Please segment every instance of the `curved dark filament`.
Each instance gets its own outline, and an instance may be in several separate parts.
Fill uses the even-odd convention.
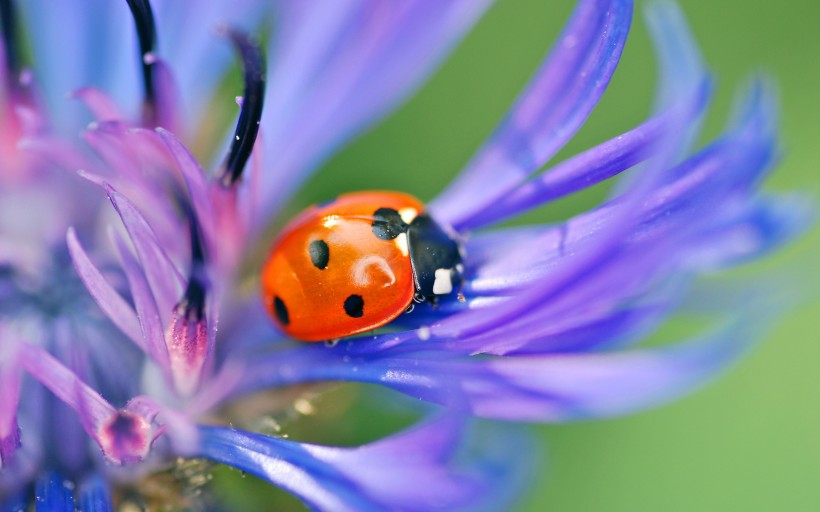
[[[156,117],[156,96],[153,72],[153,64],[147,56],[154,53],[157,39],[155,23],[152,9],[149,0],[126,0],[133,16],[137,33],[140,50],[142,73],[145,98],[144,97],[143,118],[146,125],[155,125]]]
[[[264,56],[260,46],[243,33],[231,30],[229,35],[240,54],[242,60],[244,72],[244,93],[239,118],[221,179],[223,186],[232,186],[240,179],[254,146],[257,137],[264,104],[265,80],[266,73]]]
[[[5,51],[5,62],[9,89],[13,91],[19,89],[20,67],[20,50],[17,38],[17,19],[16,14],[12,0],[0,0],[0,30],[2,30],[2,38]]]
[[[206,255],[199,225],[196,214],[188,202],[183,199],[182,204],[189,223],[191,250],[191,262],[190,273],[186,289],[182,298],[177,306],[178,312],[190,319],[200,320],[204,319],[204,313],[208,282],[205,267]]]

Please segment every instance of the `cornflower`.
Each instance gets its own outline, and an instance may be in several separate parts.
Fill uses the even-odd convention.
[[[110,510],[127,502],[140,482],[185,461],[207,459],[256,475],[321,510],[407,510],[501,508],[517,496],[531,473],[532,445],[517,423],[570,421],[626,414],[673,399],[702,385],[748,349],[768,318],[750,300],[724,301],[702,336],[657,348],[634,346],[706,292],[691,289],[698,276],[760,257],[799,233],[807,219],[801,204],[761,191],[760,185],[777,157],[776,109],[770,88],[761,80],[753,81],[725,133],[696,152],[691,147],[711,91],[711,81],[677,9],[672,4],[654,4],[649,14],[663,75],[653,116],[630,131],[555,165],[550,161],[581,126],[603,93],[619,60],[633,13],[628,0],[582,0],[547,58],[500,125],[452,184],[428,205],[430,215],[459,234],[465,254],[462,297],[418,305],[384,332],[325,344],[306,344],[285,338],[267,316],[256,289],[259,248],[270,244],[268,228],[293,192],[335,149],[388,112],[412,91],[488,6],[489,1],[455,0],[395,4],[368,0],[331,2],[318,7],[308,2],[156,3],[156,15],[148,1],[99,2],[94,9],[69,3],[23,3],[32,41],[34,73],[24,68],[14,3],[0,0],[3,28],[0,224],[0,490],[5,507],[18,510],[33,501],[37,510]],[[274,404],[294,406],[300,385],[332,381],[374,383],[432,404],[418,425],[361,447],[328,447],[236,428],[228,406],[261,391]],[[487,229],[528,209],[592,186],[631,169],[610,198],[600,206],[555,225]],[[207,132],[208,112],[230,60],[227,42],[233,43],[245,73],[236,132],[223,142]],[[136,26],[141,79],[124,70],[126,37],[106,30]],[[78,141],[68,134],[84,116],[54,100],[67,91],[94,117]],[[224,147],[224,160],[204,167],[188,148]],[[505,424],[471,426],[473,418],[506,420]],[[269,35],[266,52],[250,33]],[[209,506],[207,496],[183,506]]]

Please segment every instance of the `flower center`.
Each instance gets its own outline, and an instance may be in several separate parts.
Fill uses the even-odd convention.
[[[100,442],[104,451],[113,461],[121,463],[135,462],[144,459],[150,447],[151,439],[151,431],[150,424],[144,419],[127,411],[118,411],[102,425],[100,436]]]

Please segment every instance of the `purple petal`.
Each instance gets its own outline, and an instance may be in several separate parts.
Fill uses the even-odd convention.
[[[806,197],[794,195],[783,197],[764,197],[738,208],[730,209],[715,220],[715,225],[701,236],[696,245],[686,256],[686,264],[692,268],[710,271],[718,270],[744,263],[760,257],[781,246],[804,232],[811,224],[815,217],[813,202]]]
[[[0,432],[0,469],[10,467],[14,459],[15,453],[21,446],[20,431],[17,421],[16,415],[9,420],[3,418],[4,424],[0,426],[4,432]]]
[[[542,300],[528,300],[532,307],[517,316],[506,316],[502,323],[489,322],[499,309],[514,307],[520,297],[547,291],[546,283],[550,281],[550,265],[536,268],[534,279],[544,280],[544,289],[529,288],[509,290],[512,296],[488,307],[476,303],[471,309],[454,315],[451,320],[443,319],[430,327],[432,338],[447,338],[454,329],[462,328],[454,340],[448,341],[447,345],[469,351],[499,353],[526,347],[532,342],[546,347],[551,345],[550,338],[575,331],[578,336],[590,327],[592,335],[598,322],[610,323],[611,328],[626,321],[621,327],[635,327],[654,320],[669,312],[675,296],[682,291],[678,286],[670,297],[668,292],[658,296],[656,290],[676,276],[670,253],[681,247],[679,240],[657,242],[654,246],[637,245],[623,245],[601,260],[596,267],[576,278],[572,287],[553,288],[554,293],[541,295]],[[469,329],[467,321],[481,320],[482,313],[486,318],[483,330]],[[588,341],[593,344],[606,342],[606,338]],[[554,264],[553,269],[558,274],[562,266]],[[460,319],[465,321],[461,327],[457,324]],[[614,329],[612,335],[623,334]],[[644,272],[634,271],[641,268]]]
[[[91,87],[83,87],[71,93],[69,97],[78,99],[84,103],[86,107],[90,110],[97,122],[105,121],[122,120],[125,118],[116,103],[108,96],[103,92],[98,89]]]
[[[121,119],[115,119],[90,123],[82,134],[85,142],[97,152],[107,165],[112,175],[119,176],[125,176],[135,183],[139,183],[139,177],[142,171],[139,156],[132,144],[124,137],[131,127]]]
[[[608,141],[575,156],[545,171],[533,179],[522,184],[496,202],[491,209],[485,209],[476,213],[462,223],[462,229],[475,229],[491,223],[496,223],[542,204],[583,190],[615,176],[631,168],[652,156],[655,144],[663,132],[663,128],[670,114],[652,118],[633,129]],[[705,81],[700,87],[693,107],[699,115],[706,108],[711,85]]]
[[[578,130],[605,90],[619,60],[631,21],[632,5],[629,0],[585,0],[579,4],[553,51],[495,133],[451,185],[430,204],[430,209],[436,218],[460,230],[464,221],[510,191],[529,175],[547,162]]]
[[[2,397],[0,401],[0,470],[9,466],[13,459],[16,451],[21,446],[20,437],[20,431],[17,418],[20,393],[21,377],[16,353],[9,354],[6,352],[11,344],[8,340],[3,340],[4,347],[0,351],[0,393]]]
[[[265,173],[260,203],[262,210],[261,219],[266,219],[303,180],[341,144],[389,112],[422,82],[472,25],[489,4],[489,0],[442,0],[434,2],[414,1],[395,3],[372,0],[342,0],[317,10],[311,3],[281,2],[276,35],[269,61],[269,77],[263,126],[265,130],[266,153],[274,156],[270,169]]]
[[[490,330],[465,338],[454,339],[437,335],[434,328],[444,316],[461,313],[463,307],[454,312],[448,311],[447,304],[439,304],[436,316],[414,311],[412,317],[419,319],[407,322],[413,330],[342,341],[335,349],[349,357],[376,355],[389,351],[391,356],[400,356],[427,351],[464,355],[485,354],[510,356],[514,355],[566,353],[618,348],[639,342],[668,318],[678,306],[683,292],[685,280],[677,279],[647,290],[647,286],[640,287],[640,292],[613,294],[612,298],[599,299],[603,293],[598,289],[573,301],[565,301],[563,306],[539,308],[497,330]],[[470,308],[491,308],[493,303],[477,300],[467,302]]]
[[[95,390],[48,352],[38,346],[25,343],[21,345],[20,360],[21,367],[50,391],[63,403],[72,409],[79,418],[88,435],[96,441],[108,461],[118,464],[122,464],[144,460],[156,435],[152,425],[153,418],[150,414],[146,417],[142,410],[127,407],[121,410],[115,409]]]
[[[156,124],[172,131],[180,130],[178,117],[179,111],[179,92],[172,73],[169,67],[165,61],[153,55],[151,59],[153,71],[156,99]]]
[[[170,369],[170,362],[165,341],[163,325],[157,305],[146,278],[139,265],[123,242],[117,237],[116,242],[122,261],[122,267],[128,281],[132,297],[142,332],[143,344],[146,348],[146,353],[167,373]]]
[[[276,329],[275,324],[270,321],[270,316],[262,302],[256,297],[244,297],[231,304],[225,304],[222,310],[225,319],[221,324],[221,329],[232,334],[220,339],[220,343],[215,347],[217,351],[217,357],[221,360],[229,358],[232,354],[246,350],[262,347],[269,347],[273,344],[284,343],[286,339],[282,333]]]
[[[49,471],[38,478],[35,487],[35,494],[36,512],[75,512],[75,507],[73,494],[74,490],[74,484],[54,471]]]
[[[172,311],[184,289],[185,279],[176,267],[158,239],[148,222],[135,205],[124,196],[109,186],[105,188],[108,196],[122,220],[136,251],[142,267],[160,311]]]
[[[745,315],[730,326],[697,340],[660,348],[614,353],[593,353],[483,358],[449,357],[437,352],[419,352],[393,357],[389,349],[375,356],[350,356],[341,352],[310,346],[279,354],[274,358],[256,361],[248,369],[243,391],[311,381],[355,381],[384,385],[418,399],[436,403],[483,417],[523,421],[558,422],[621,415],[669,401],[702,386],[745,352],[762,334],[761,327],[770,316],[757,311]]]
[[[209,185],[208,178],[198,162],[177,137],[171,132],[159,127],[156,131],[173,156],[185,182],[198,218],[207,234],[212,232],[211,220],[215,217],[209,195]]]
[[[156,131],[175,159],[191,198],[192,203],[207,243],[210,263],[223,271],[214,274],[231,276],[244,256],[246,248],[246,236],[250,223],[252,206],[246,202],[253,202],[253,195],[257,192],[255,178],[259,170],[253,171],[248,189],[225,188],[209,179],[195,158],[181,142],[172,133],[160,128]],[[255,168],[259,165],[257,152],[260,145],[257,141],[252,164]]]
[[[587,308],[586,300],[623,299],[639,291],[657,276],[669,275],[704,230],[709,229],[730,197],[743,198],[769,167],[774,151],[771,104],[761,88],[754,88],[740,117],[740,122],[723,138],[677,168],[668,169],[662,161],[655,162],[661,183],[651,184],[643,199],[615,200],[599,209],[575,219],[560,231],[547,231],[528,245],[510,249],[507,255],[477,271],[483,277],[498,275],[501,281],[490,286],[504,286],[506,280],[525,287],[515,293],[515,298],[489,308],[466,312],[444,319],[431,329],[435,336],[465,338],[490,329],[503,329],[547,307],[554,314],[567,314],[566,300],[573,301],[578,307]],[[666,154],[674,154],[674,147],[670,146]],[[675,180],[665,184],[667,174]],[[532,251],[530,247],[542,247],[542,251]]]
[[[630,413],[672,400],[701,387],[747,351],[760,334],[740,325],[705,339],[662,349],[609,354],[568,355],[551,358],[507,358],[488,365],[504,383],[502,387],[512,386],[518,388],[518,397],[506,403],[492,393],[479,393],[472,405],[478,414],[513,419],[522,417],[550,421],[565,421],[616,416]]]
[[[178,174],[168,171],[174,167],[172,156],[162,141],[153,130],[137,129],[118,121],[108,121],[93,124],[83,134],[86,141],[102,158],[104,164],[98,173],[100,177],[90,176],[91,181],[104,188],[109,185],[128,197],[131,202],[136,204],[148,219],[156,237],[167,251],[178,255],[187,245],[180,235],[179,215],[169,194],[179,186]]]
[[[91,160],[82,152],[78,151],[76,146],[61,138],[45,135],[34,135],[21,139],[18,143],[18,148],[24,151],[28,151],[43,157],[57,167],[74,172],[78,169],[93,169],[94,166]]]
[[[658,53],[661,84],[656,102],[656,112],[661,113],[632,130],[570,159],[540,174],[537,178],[523,183],[493,204],[493,208],[482,209],[460,223],[460,229],[473,229],[489,223],[497,222],[546,202],[568,195],[601,182],[630,168],[650,156],[654,145],[662,133],[662,127],[682,104],[691,103],[695,113],[689,126],[685,127],[688,139],[692,141],[698,132],[699,121],[707,105],[711,90],[711,84],[694,41],[678,8],[673,4],[652,4],[648,10],[648,21]],[[689,146],[687,142],[681,145],[681,152]]]
[[[455,417],[444,417],[374,443],[356,448],[339,448],[296,443],[282,439],[217,427],[200,427],[202,443],[199,455],[250,472],[295,494],[310,506],[322,510],[357,511],[380,510],[453,510],[501,507],[501,500],[515,496],[523,475],[513,470],[514,465],[510,461],[530,460],[531,446],[512,435],[494,437],[491,444],[503,446],[502,450],[480,447],[479,461],[464,469],[453,464],[452,459],[463,438],[463,422]],[[497,460],[481,460],[480,455],[488,456],[488,452],[493,455],[505,455]]]
[[[124,265],[139,313],[140,305],[148,315],[143,319],[143,313],[138,314],[145,330],[144,334],[154,350],[163,356],[162,364],[168,363],[177,391],[183,395],[190,395],[198,385],[206,361],[211,352],[213,335],[205,318],[189,319],[184,311],[181,312],[178,302],[183,292],[175,291],[170,279],[176,276],[180,290],[184,284],[184,280],[155,237],[148,223],[136,208],[122,195],[107,186],[108,194],[126,226],[141,262],[141,269],[131,260],[129,250],[120,247]],[[162,327],[162,315],[163,310],[170,316],[167,335]],[[163,340],[165,346],[161,350],[159,340]],[[164,359],[166,352],[168,359]]]
[[[46,351],[35,345],[23,343],[20,348],[20,365],[28,373],[47,388],[63,402],[77,412],[83,420],[84,425],[90,435],[94,435],[94,431],[103,421],[114,413],[115,409],[94,389],[79,379],[77,375]]]
[[[586,238],[579,243],[578,251],[569,258],[560,258],[551,273],[547,273],[537,279],[531,279],[528,286],[514,296],[514,300],[508,300],[491,308],[467,310],[460,314],[445,318],[433,329],[434,334],[444,337],[464,338],[493,329],[498,329],[512,321],[526,315],[544,305],[550,304],[565,294],[577,290],[577,282],[597,269],[608,268],[608,264],[614,257],[619,255],[620,241],[628,235],[632,226],[630,206],[626,206],[620,215],[602,219],[599,236]],[[626,204],[630,205],[635,201],[630,201]],[[537,240],[533,246],[538,247]]]
[[[516,355],[582,352],[604,349],[610,349],[641,341],[644,337],[652,332],[671,315],[677,303],[670,301],[657,300],[649,304],[643,304],[632,307],[597,307],[587,314],[580,313],[570,320],[549,325],[536,315],[529,321],[511,327],[505,336],[495,332],[482,336],[477,336],[463,342],[442,342],[451,350],[471,350],[476,353],[511,356]],[[431,339],[426,345],[435,345],[435,340]],[[575,312],[564,316],[572,317]]]
[[[102,274],[93,264],[81,245],[73,228],[70,228],[67,233],[67,244],[76,270],[89,292],[106,315],[124,334],[146,353],[152,353],[144,342],[140,328],[140,324],[135,311],[105,279]]]
[[[188,417],[199,417],[220,406],[231,394],[241,382],[245,367],[243,361],[232,359],[221,366],[217,372],[205,379],[195,395],[187,399],[184,411]]]

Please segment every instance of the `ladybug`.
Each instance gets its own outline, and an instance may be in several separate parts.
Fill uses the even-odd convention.
[[[310,207],[289,223],[274,244],[261,274],[262,292],[266,307],[281,329],[293,337],[306,341],[332,340],[364,332],[383,326],[411,308],[414,302],[436,302],[439,297],[457,293],[461,282],[462,264],[461,248],[454,234],[434,221],[415,197],[399,192],[372,191],[341,195],[332,201]]]

